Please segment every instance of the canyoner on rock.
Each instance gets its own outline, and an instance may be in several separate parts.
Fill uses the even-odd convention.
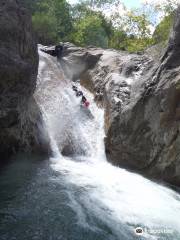
[[[96,103],[93,99],[93,95],[77,82],[75,86],[91,101],[90,109],[81,108],[81,97],[77,97],[72,88],[72,81],[65,76],[62,68],[67,60],[65,56],[59,61],[54,57],[39,51],[39,70],[36,90],[34,96],[43,113],[47,128],[51,138],[51,145],[54,153],[51,158],[44,161],[35,161],[36,156],[29,157],[25,154],[9,164],[0,176],[0,188],[1,198],[0,211],[1,219],[0,230],[2,239],[49,239],[92,240],[96,239],[101,240],[107,239],[116,240],[132,240],[136,239],[135,228],[140,225],[144,230],[143,239],[156,240],[160,238],[179,239],[180,235],[180,224],[179,217],[180,213],[179,194],[168,188],[157,184],[139,175],[114,166],[106,161],[104,145],[104,108],[98,108]],[[96,60],[106,54],[118,54],[109,50],[103,54],[102,50],[97,50],[98,56]],[[81,59],[80,52],[76,52],[79,58],[77,62]],[[150,232],[151,228],[161,232]],[[93,52],[86,54],[90,59]],[[71,73],[71,67],[65,71]],[[68,63],[73,65],[74,60]],[[133,81],[128,78],[129,84]],[[76,73],[78,72],[76,64]]]
[[[140,175],[114,165],[107,161],[106,156],[115,164],[139,171],[150,174],[157,176],[161,157],[163,166],[175,162],[175,168],[178,174],[178,147],[179,131],[178,104],[179,96],[178,61],[173,61],[179,48],[176,35],[172,36],[171,41],[173,47],[168,49],[161,61],[156,60],[147,53],[143,55],[96,48],[79,48],[69,43],[64,43],[58,54],[54,52],[56,47],[45,48],[39,44],[39,69],[38,65],[38,51],[32,34],[30,17],[24,8],[19,5],[19,0],[1,1],[0,8],[0,99],[0,148],[1,160],[5,156],[20,150],[19,154],[14,154],[11,161],[1,170],[0,179],[0,240],[8,240],[51,240],[137,240],[136,228],[141,226],[143,233],[141,240],[157,240],[162,239],[175,240],[180,239],[180,196],[178,192],[149,180]],[[171,171],[171,178],[166,177],[165,171],[159,177],[171,182],[179,184],[172,167]],[[162,145],[163,149],[157,156],[156,161],[150,159]],[[166,150],[170,150],[170,159],[165,158]],[[27,151],[39,153],[43,152],[47,154],[27,154]],[[86,99],[91,104],[87,107],[83,105]],[[179,29],[179,20],[174,27]],[[164,144],[169,141],[168,146]]]
[[[105,107],[105,128],[106,134],[105,143],[108,160],[116,165],[127,168],[157,179],[161,179],[165,181],[176,185],[180,185],[180,150],[179,146],[180,140],[179,128],[180,114],[180,107],[179,103],[180,99],[179,64],[179,24],[180,20],[179,13],[180,9],[178,9],[172,34],[167,50],[162,58],[157,59],[157,53],[154,57],[148,49],[144,54],[129,54],[126,52],[111,50],[106,50],[95,48],[81,48],[69,43],[64,43],[63,53],[63,57],[60,61],[66,75],[73,81],[80,79],[81,84],[94,93],[96,102]],[[43,50],[51,54],[48,48]]]
[[[0,9],[1,13],[0,18],[0,93],[1,97],[0,106],[0,148],[1,160],[13,153],[19,150],[24,151],[32,151],[42,153],[49,153],[49,143],[48,136],[44,127],[43,128],[42,114],[33,96],[36,86],[36,82],[38,67],[38,56],[36,43],[32,32],[31,17],[27,10],[23,8],[19,1],[11,0],[5,0],[0,5]]]
[[[167,236],[172,239],[178,239],[180,222],[177,217],[180,211],[179,200],[179,194],[163,186],[157,184],[139,175],[114,166],[106,161],[104,142],[104,109],[98,107],[96,103],[93,99],[93,94],[83,87],[78,82],[74,85],[85,94],[91,103],[90,110],[94,118],[91,118],[81,107],[80,98],[76,97],[72,87],[72,80],[64,76],[62,67],[66,62],[73,66],[73,61],[69,61],[68,57],[61,58],[59,63],[56,58],[39,51],[40,55],[40,61],[37,97],[38,101],[42,106],[46,116],[48,128],[52,138],[52,146],[55,153],[50,160],[50,165],[54,171],[54,175],[50,177],[50,181],[55,189],[55,197],[50,203],[52,208],[59,209],[59,206],[66,209],[66,213],[57,215],[55,212],[55,220],[52,227],[54,234],[62,233],[63,238],[67,234],[70,239],[90,239],[134,240],[136,226],[141,226],[145,231],[143,234],[143,239],[156,240]],[[79,59],[75,63],[75,64],[81,59],[79,50],[73,56],[74,60],[77,53]],[[107,55],[116,53],[106,50]],[[152,228],[160,232],[149,232]],[[70,218],[68,214],[71,208],[72,213]],[[57,191],[63,184],[63,190]],[[144,66],[139,66],[143,72]],[[64,222],[59,227],[59,221]],[[67,225],[67,232],[63,229]],[[135,76],[138,80],[139,73]],[[78,70],[76,65],[76,74]]]
[[[104,109],[98,107],[91,93],[77,83],[78,87],[91,102],[90,109],[93,118],[81,107],[80,98],[76,97],[72,88],[72,82],[64,76],[61,64],[53,57],[39,51],[40,58],[39,71],[35,99],[41,107],[48,131],[51,136],[51,143],[54,153],[52,157],[46,161],[35,162],[35,158],[25,160],[25,156],[10,164],[10,169],[0,176],[0,189],[3,197],[0,209],[2,218],[0,226],[0,230],[2,239],[50,239],[91,240],[95,239],[102,240],[106,239],[119,240],[135,240],[135,227],[140,226],[147,230],[143,235],[143,239],[152,240],[163,238],[178,239],[180,235],[180,223],[178,218],[180,211],[179,194],[170,189],[150,181],[139,175],[114,166],[106,161],[104,142]],[[150,233],[151,229],[163,230],[159,233]],[[8,190],[4,192],[4,182],[6,185]],[[16,186],[20,185],[18,192]]]
[[[162,179],[168,182],[176,185],[180,185],[180,135],[179,131],[180,125],[180,95],[179,54],[179,42],[180,36],[179,25],[180,21],[179,8],[176,15],[174,27],[169,42],[166,52],[160,61],[157,67],[155,62],[155,67],[146,74],[141,74],[141,75],[138,81],[139,86],[137,87],[136,83],[132,84],[129,102],[123,107],[118,116],[114,117],[107,132],[106,144],[106,148],[110,157],[111,161],[119,165],[127,167],[133,170],[136,170],[147,175],[158,179]]]
[[[90,121],[93,117],[92,113],[87,107],[83,106],[82,100],[82,96],[77,97],[72,87],[72,81],[65,76],[61,65],[57,59],[46,54],[39,50],[40,61],[39,67],[39,71],[37,84],[37,88],[35,92],[35,97],[38,103],[41,107],[44,114],[44,118],[46,122],[47,127],[51,137],[52,145],[53,150],[54,148],[54,153],[60,152],[65,156],[72,156],[88,154],[91,150],[87,141],[88,136],[85,127],[88,123],[90,128],[91,126]],[[78,92],[84,91],[78,83]],[[43,46],[39,46],[39,49],[43,49]]]

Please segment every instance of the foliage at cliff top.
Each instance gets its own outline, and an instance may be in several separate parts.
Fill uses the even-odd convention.
[[[49,44],[55,44],[61,41],[69,41],[81,46],[93,45],[98,47],[109,48],[113,48],[121,50],[126,50],[130,52],[136,52],[141,51],[154,44],[161,43],[165,45],[168,39],[170,30],[173,23],[173,14],[176,7],[175,0],[170,0],[161,6],[157,4],[144,4],[141,8],[128,11],[119,0],[86,0],[72,6],[65,0],[24,0],[24,4],[31,10],[32,14],[33,26],[39,42],[46,45]],[[162,15],[163,11],[164,16],[158,25],[155,19]],[[115,9],[114,12],[107,12],[107,9]],[[118,8],[119,4],[123,6],[122,10]],[[151,29],[155,29],[154,33]]]

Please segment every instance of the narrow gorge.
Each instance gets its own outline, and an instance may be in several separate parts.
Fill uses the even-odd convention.
[[[0,144],[1,162],[3,162],[13,153],[15,153],[19,150],[25,150],[25,152],[31,151],[43,153],[47,154],[50,150],[49,140],[43,137],[42,134],[46,135],[46,129],[43,129],[43,121],[41,112],[38,105],[33,96],[33,94],[36,88],[36,83],[38,68],[38,55],[36,43],[32,31],[31,16],[25,8],[23,7],[16,1],[9,0],[0,2],[0,62],[0,140]]]
[[[179,145],[179,124],[180,118],[179,93],[179,73],[178,54],[179,50],[177,40],[179,37],[179,12],[177,12],[176,22],[167,48],[161,56],[155,46],[149,49],[143,54],[131,54],[110,49],[106,50],[95,48],[80,48],[68,43],[64,44],[64,53],[61,63],[66,75],[73,81],[79,80],[83,86],[93,93],[96,103],[105,109],[105,130],[106,134],[105,141],[106,153],[109,161],[118,166],[126,168],[140,173],[152,178],[163,180],[172,184],[179,186],[179,162],[180,158]],[[42,49],[46,52],[53,55],[53,47]]]
[[[142,53],[129,53],[112,49],[104,49],[91,46],[86,48],[78,47],[71,43],[64,41],[62,54],[60,58],[55,57],[55,46],[49,46],[37,45],[32,31],[31,18],[28,12],[18,0],[9,0],[0,2],[0,92],[0,141],[1,145],[0,152],[2,166],[0,170],[0,239],[5,240],[117,240],[134,240],[139,239],[146,240],[180,240],[180,197],[179,193],[180,179],[180,136],[179,132],[180,122],[180,81],[179,77],[180,59],[179,51],[180,31],[180,8],[178,9],[172,33],[167,48],[160,53],[155,45]],[[77,97],[72,88],[73,84],[81,90],[90,103],[89,109],[81,105],[81,97]],[[142,232],[138,234],[138,227]]]

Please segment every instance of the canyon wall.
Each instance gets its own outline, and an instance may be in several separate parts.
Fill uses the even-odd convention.
[[[36,83],[38,67],[38,58],[37,45],[34,39],[31,22],[31,16],[23,6],[16,0],[7,0],[5,1],[1,1],[0,6],[0,147],[1,161],[12,154],[20,150],[22,151],[49,152],[49,143],[48,136],[45,137],[46,133],[42,133],[43,124],[41,112],[33,96],[36,87]]]
[[[85,48],[77,47],[69,43],[63,43],[63,52],[60,61],[66,75],[73,81],[80,80],[82,84],[93,93],[97,102],[100,106],[105,108],[105,129],[106,133],[105,144],[106,152],[108,160],[114,164],[140,173],[152,178],[165,181],[172,184],[180,185],[180,135],[179,131],[180,127],[180,37],[180,8],[178,8],[174,25],[167,48],[162,51],[156,52],[157,46],[152,47],[143,53],[139,54],[130,54],[126,52],[107,49],[106,50],[93,47]],[[47,48],[42,50],[53,55],[53,48]],[[158,54],[162,52],[162,57]]]

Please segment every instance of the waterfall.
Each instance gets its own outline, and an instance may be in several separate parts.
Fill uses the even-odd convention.
[[[80,225],[83,228],[96,232],[102,232],[103,226],[109,229],[109,236],[105,239],[136,239],[135,228],[140,226],[143,230],[142,239],[180,239],[180,199],[179,194],[165,186],[160,185],[139,175],[114,166],[106,161],[104,146],[104,114],[103,109],[98,108],[94,102],[92,94],[82,87],[77,83],[78,88],[82,90],[91,103],[88,110],[83,108],[80,103],[80,98],[76,97],[72,89],[71,81],[66,78],[64,74],[60,63],[54,58],[45,54],[40,52],[40,60],[38,90],[36,96],[42,108],[52,140],[52,146],[56,154],[51,159],[51,167],[57,174],[50,179],[57,184],[61,183],[63,179],[65,185],[69,187],[68,194],[70,201],[69,206],[76,214],[77,220],[76,224]]]

